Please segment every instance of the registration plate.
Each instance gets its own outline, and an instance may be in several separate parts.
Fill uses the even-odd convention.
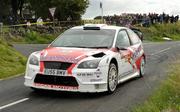
[[[60,76],[65,76],[66,72],[65,70],[61,70],[53,69],[45,69],[44,72],[45,75],[49,75]]]

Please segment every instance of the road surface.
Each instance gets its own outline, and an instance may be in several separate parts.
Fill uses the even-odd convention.
[[[164,43],[145,43],[144,45],[147,58],[146,73],[144,77],[139,79],[134,79],[123,84],[120,84],[114,94],[110,95],[100,94],[86,94],[78,93],[56,92],[47,92],[37,93],[33,92],[30,88],[28,88],[23,85],[24,81],[23,76],[19,76],[15,78],[12,78],[0,81],[0,112],[128,112],[135,106],[145,101],[159,85],[162,80],[166,78],[169,65],[173,62],[176,61],[177,57],[180,57],[180,42],[166,42]],[[14,45],[15,49],[16,49],[23,54],[27,56],[34,51],[43,49],[46,45]]]

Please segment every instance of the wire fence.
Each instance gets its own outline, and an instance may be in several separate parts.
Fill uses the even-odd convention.
[[[52,22],[35,22],[33,23],[27,22],[23,24],[11,25],[3,25],[3,23],[0,23],[0,34],[1,36],[10,32],[13,35],[20,35],[20,36],[26,32],[30,30],[39,32],[40,33],[52,34],[54,33],[56,34],[72,27],[87,24],[101,24],[103,23],[102,20],[98,19],[96,20],[89,20],[71,21],[55,21],[54,23]],[[123,26],[130,27],[131,25],[136,26],[142,26],[147,27],[151,25],[153,23],[148,19],[139,19],[135,21],[133,21],[129,19],[117,19],[113,20],[109,20],[111,21],[105,20],[104,23],[110,25]],[[159,23],[158,21],[154,21],[155,23]]]
[[[101,20],[83,20],[79,21],[55,21],[54,23],[52,22],[36,22],[32,23],[28,22],[23,24],[11,25],[3,25],[3,23],[0,23],[0,33],[2,38],[3,36],[9,34],[7,33],[11,33],[11,35],[18,35],[22,36],[25,33],[31,30],[32,31],[36,31],[40,33],[52,34],[56,34],[61,32],[72,27],[86,24],[91,23],[96,24],[100,24],[102,23]]]

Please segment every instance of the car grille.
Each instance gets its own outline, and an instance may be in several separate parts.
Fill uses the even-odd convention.
[[[46,75],[37,74],[34,81],[36,83],[44,84],[55,85],[70,86],[76,87],[79,86],[75,78],[73,77],[58,76],[54,76]]]
[[[48,62],[44,62],[44,65],[46,69],[56,69],[67,70],[72,64],[73,63],[59,62],[50,62],[46,61]]]

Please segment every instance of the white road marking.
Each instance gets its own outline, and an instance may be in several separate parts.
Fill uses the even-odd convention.
[[[163,42],[144,42],[143,45],[152,45],[163,44]]]
[[[26,73],[21,73],[23,74],[19,74],[5,78],[3,79],[4,78],[0,79],[0,81],[2,81],[7,80],[15,78],[22,76],[24,76],[22,75]]]
[[[19,100],[6,105],[2,106],[0,106],[0,110],[4,109],[11,106],[21,103],[25,101],[29,100],[29,98],[26,98]]]
[[[171,49],[171,47],[164,49],[157,52],[151,54],[151,56],[153,56],[161,53],[167,51]]]

